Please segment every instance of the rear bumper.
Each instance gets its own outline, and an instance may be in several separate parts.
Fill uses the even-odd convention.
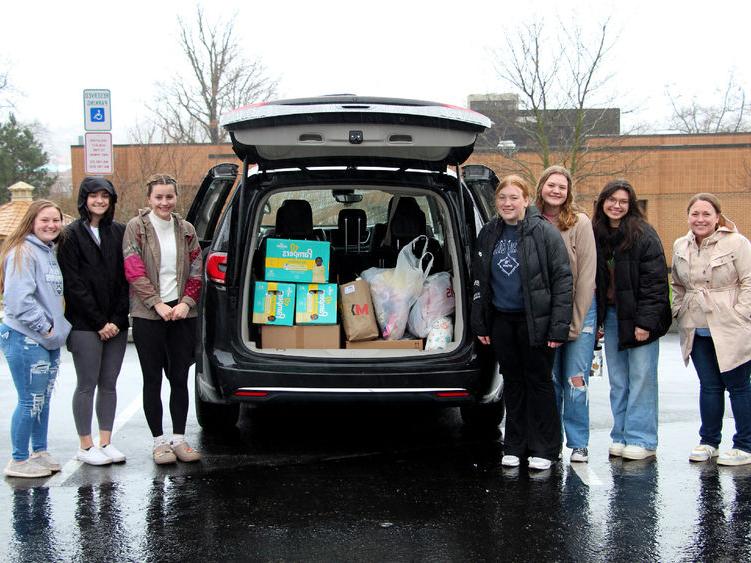
[[[501,384],[493,369],[483,369],[480,359],[467,351],[458,362],[456,358],[417,363],[413,361],[377,364],[296,363],[282,360],[240,365],[227,365],[217,360],[217,354],[208,357],[207,368],[197,372],[198,390],[203,400],[218,403],[296,403],[321,402],[436,403],[455,405],[492,401],[497,397]]]

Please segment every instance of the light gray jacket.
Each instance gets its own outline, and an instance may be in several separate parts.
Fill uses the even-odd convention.
[[[64,344],[72,326],[64,317],[63,289],[63,277],[56,258],[55,249],[45,244],[30,233],[24,243],[9,253],[4,265],[5,271],[4,304],[5,314],[4,323],[9,327],[25,335],[49,350],[58,349]],[[16,265],[16,252],[22,253],[18,269]]]

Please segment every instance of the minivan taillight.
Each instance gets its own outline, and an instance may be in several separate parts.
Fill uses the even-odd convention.
[[[228,257],[226,252],[213,252],[208,254],[206,261],[206,272],[210,281],[221,284],[225,284]]]

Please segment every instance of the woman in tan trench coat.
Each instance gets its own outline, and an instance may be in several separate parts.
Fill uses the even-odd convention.
[[[719,199],[712,194],[700,193],[691,199],[688,206],[689,233],[674,243],[672,276],[673,294],[673,315],[677,318],[684,361],[692,359],[700,381],[700,444],[691,451],[689,459],[693,461],[708,461],[719,455],[717,462],[722,465],[751,465],[751,242],[738,232],[734,224],[722,215]],[[736,427],[732,450],[719,454],[726,389],[729,393]]]

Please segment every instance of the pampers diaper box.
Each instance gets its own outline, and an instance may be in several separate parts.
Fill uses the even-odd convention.
[[[328,281],[330,258],[330,242],[325,242],[289,239],[277,239],[269,238],[267,242],[265,264],[265,280],[304,283],[324,283]]]
[[[297,284],[295,312],[295,320],[296,324],[304,325],[319,324],[336,324],[337,320],[337,302],[338,286],[335,284]]]
[[[292,326],[294,321],[295,301],[295,284],[270,282],[255,282],[252,322],[258,324]]]

